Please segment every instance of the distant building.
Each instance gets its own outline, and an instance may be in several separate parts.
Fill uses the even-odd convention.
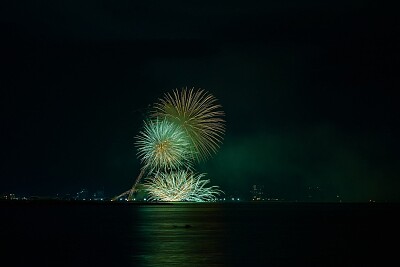
[[[74,199],[79,200],[88,200],[89,195],[87,189],[82,189],[81,191],[76,194],[76,198]]]
[[[251,200],[256,201],[264,200],[264,185],[253,185],[251,190],[250,192],[251,196]]]
[[[16,194],[8,193],[3,193],[5,194],[1,195],[0,199],[9,200],[15,200],[18,198],[14,195]]]
[[[100,190],[96,191],[93,195],[93,200],[104,200],[104,192],[103,190]]]

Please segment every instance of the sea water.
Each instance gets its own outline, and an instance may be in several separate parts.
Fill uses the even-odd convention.
[[[377,203],[260,203],[249,202],[227,203],[186,203],[146,204],[50,202],[0,202],[1,221],[0,225],[1,251],[0,266],[259,266],[392,266],[388,262],[397,259],[397,245],[399,241],[397,215],[400,205]]]

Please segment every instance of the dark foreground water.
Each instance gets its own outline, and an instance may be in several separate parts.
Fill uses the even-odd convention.
[[[25,203],[2,202],[0,206],[1,217],[0,230],[0,266],[180,266],[391,266],[398,266],[400,259],[398,227],[400,220],[398,219],[399,205],[391,204],[326,204],[274,203],[204,204],[131,205],[127,204]]]

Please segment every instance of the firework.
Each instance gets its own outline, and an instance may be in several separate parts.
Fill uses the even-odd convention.
[[[144,169],[151,173],[154,171],[167,171],[180,169],[182,167],[190,168],[193,157],[190,140],[184,130],[178,125],[166,120],[161,120],[157,119],[144,123],[144,128],[136,138],[136,145],[138,149],[138,156],[144,165]]]
[[[194,91],[193,87],[192,89],[173,90],[172,94],[166,93],[163,99],[160,99],[160,102],[155,104],[154,109],[152,113],[152,117],[159,117],[168,119],[168,120],[181,126],[188,135],[197,159],[205,159],[217,151],[222,140],[225,129],[224,120],[220,117],[224,116],[224,112],[220,110],[221,106],[217,102],[217,98],[201,89]]]
[[[205,187],[211,181],[202,179],[206,174],[197,174],[186,171],[176,171],[178,172],[164,173],[159,173],[153,178],[147,179],[147,181],[144,185],[150,197],[149,200],[164,201],[185,201],[196,202],[215,201],[217,197],[222,192],[217,186]]]

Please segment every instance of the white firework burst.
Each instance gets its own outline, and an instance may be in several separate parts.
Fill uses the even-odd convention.
[[[144,185],[149,195],[149,200],[173,202],[179,201],[200,202],[204,202],[215,201],[220,193],[224,193],[216,186],[206,187],[210,180],[203,180],[204,174],[197,174],[187,171],[181,170],[176,172],[164,173],[157,173],[154,178],[148,178]]]
[[[178,125],[166,120],[161,120],[157,119],[148,122],[144,122],[144,128],[135,139],[137,139],[136,144],[138,151],[138,156],[144,165],[144,167],[149,173],[163,171],[177,170],[181,168],[190,169],[192,165],[192,161],[194,157],[189,138],[183,129]]]

